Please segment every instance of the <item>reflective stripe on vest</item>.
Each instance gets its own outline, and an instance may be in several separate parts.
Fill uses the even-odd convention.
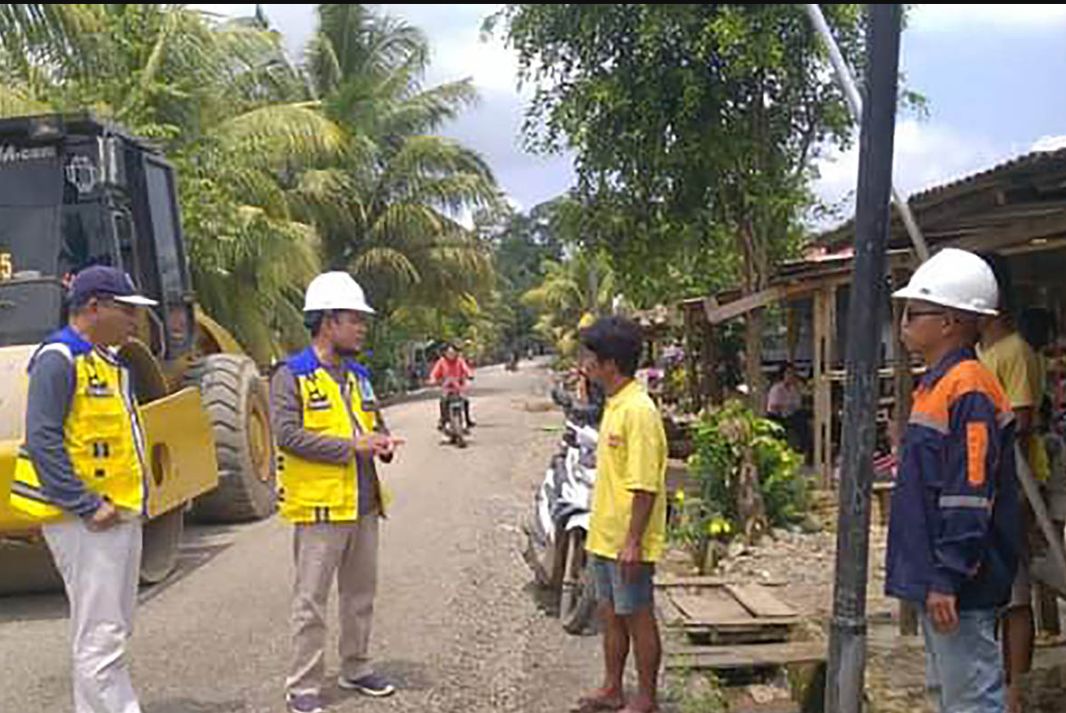
[[[51,344],[64,344],[66,356],[72,358],[75,374],[75,389],[64,425],[64,444],[76,476],[84,482],[87,489],[123,509],[143,513],[146,499],[143,460],[143,441],[135,405],[128,401],[127,371],[91,349],[85,351],[81,344],[72,341],[68,330],[64,330],[44,345],[43,350]],[[11,507],[32,521],[42,523],[63,519],[67,514],[51,502],[43,490],[32,460],[23,448],[16,459],[10,501]]]

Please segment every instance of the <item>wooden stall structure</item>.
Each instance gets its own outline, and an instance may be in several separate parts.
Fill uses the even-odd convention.
[[[850,221],[817,237],[803,259],[780,265],[768,289],[744,296],[735,290],[681,302],[690,346],[690,404],[696,409],[722,400],[722,386],[716,380],[715,330],[752,310],[777,305],[787,311],[786,349],[764,354],[764,367],[786,360],[809,366],[813,395],[815,468],[824,483],[830,485],[834,464],[834,436],[841,404],[833,395],[846,376],[843,367],[848,287],[850,283],[854,224]],[[931,248],[956,247],[1006,256],[1013,276],[1016,306],[1043,307],[1052,313],[1061,331],[1066,332],[1066,186],[1066,149],[1031,153],[971,176],[916,194],[908,201]],[[881,377],[893,388],[883,390],[882,409],[904,419],[909,411],[914,366],[898,344],[899,305],[885,306]],[[904,284],[917,264],[902,222],[894,213],[889,244],[887,280],[894,286]],[[692,349],[700,334],[701,350]]]
[[[730,320],[742,318],[749,311],[774,305],[784,310],[786,332],[783,346],[764,345],[764,369],[786,361],[799,365],[802,371],[808,370],[813,398],[813,464],[823,482],[829,484],[832,472],[835,428],[834,415],[842,405],[838,393],[846,376],[843,367],[844,324],[852,258],[849,250],[833,253],[813,251],[807,258],[782,265],[768,288],[758,293],[742,297],[727,293],[682,302],[691,335],[697,327],[702,333],[701,348],[693,361],[704,365],[690,384],[690,398],[696,406],[720,402],[721,387],[707,376],[707,369],[718,358],[714,351],[714,331]],[[892,330],[893,321],[886,304],[884,319],[883,350],[887,368],[881,373],[884,379],[909,378],[908,362],[903,358],[901,375],[897,375],[895,365],[902,354]],[[894,273],[905,275],[913,268],[910,251],[901,249],[890,252],[889,261]],[[886,396],[881,406],[891,408],[893,398]]]

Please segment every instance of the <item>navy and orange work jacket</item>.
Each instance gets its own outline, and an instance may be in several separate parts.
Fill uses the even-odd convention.
[[[1008,401],[993,374],[980,364],[971,349],[961,349],[946,356],[923,377],[915,393],[911,416],[901,444],[900,465],[892,501],[886,567],[886,591],[887,595],[924,604],[929,591],[957,595],[959,609],[999,608],[1008,601],[1017,563],[1022,531],[1015,471],[1014,420]]]

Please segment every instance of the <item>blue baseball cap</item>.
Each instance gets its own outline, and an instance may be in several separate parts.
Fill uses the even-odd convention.
[[[120,303],[144,307],[154,306],[159,303],[140,294],[129,275],[118,268],[100,265],[94,265],[84,269],[75,276],[70,289],[70,303],[76,307],[86,304],[92,297],[105,297]]]

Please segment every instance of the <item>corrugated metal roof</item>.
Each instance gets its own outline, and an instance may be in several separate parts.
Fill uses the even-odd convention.
[[[1066,148],[1049,151],[1036,151],[1010,159],[988,169],[964,177],[914,194],[908,198],[908,203],[917,203],[940,197],[944,194],[953,192],[960,188],[970,186],[991,178],[1001,178],[998,174],[1011,173],[1020,169],[1041,167],[1045,164],[1060,161],[1066,163]]]
[[[1029,171],[1053,173],[1060,170],[1066,177],[1066,148],[1047,151],[1036,151],[1010,159],[987,169],[911,195],[908,202],[916,212],[918,221],[921,226],[921,212],[975,190],[981,189],[1016,174]],[[811,250],[802,259],[784,262],[778,266],[771,284],[778,284],[821,277],[848,268],[852,259],[851,234],[854,222],[853,218],[830,230],[820,233],[810,245]],[[893,244],[890,236],[889,258],[901,259],[909,255],[910,249],[902,244]],[[682,305],[689,308],[702,306],[704,297],[683,300]],[[894,231],[902,231],[902,225],[897,212],[893,209],[892,226]],[[720,292],[718,298],[727,300],[740,294],[736,289]]]
[[[920,211],[941,203],[1020,172],[1056,170],[1066,172],[1066,148],[1047,151],[1034,151],[1003,162],[992,167],[911,195],[906,202],[918,213],[916,217],[921,226]],[[812,241],[812,245],[838,245],[846,237],[849,241],[854,218],[850,219],[828,230],[822,231]],[[893,228],[901,228],[902,225],[897,212],[893,209],[892,220]]]

